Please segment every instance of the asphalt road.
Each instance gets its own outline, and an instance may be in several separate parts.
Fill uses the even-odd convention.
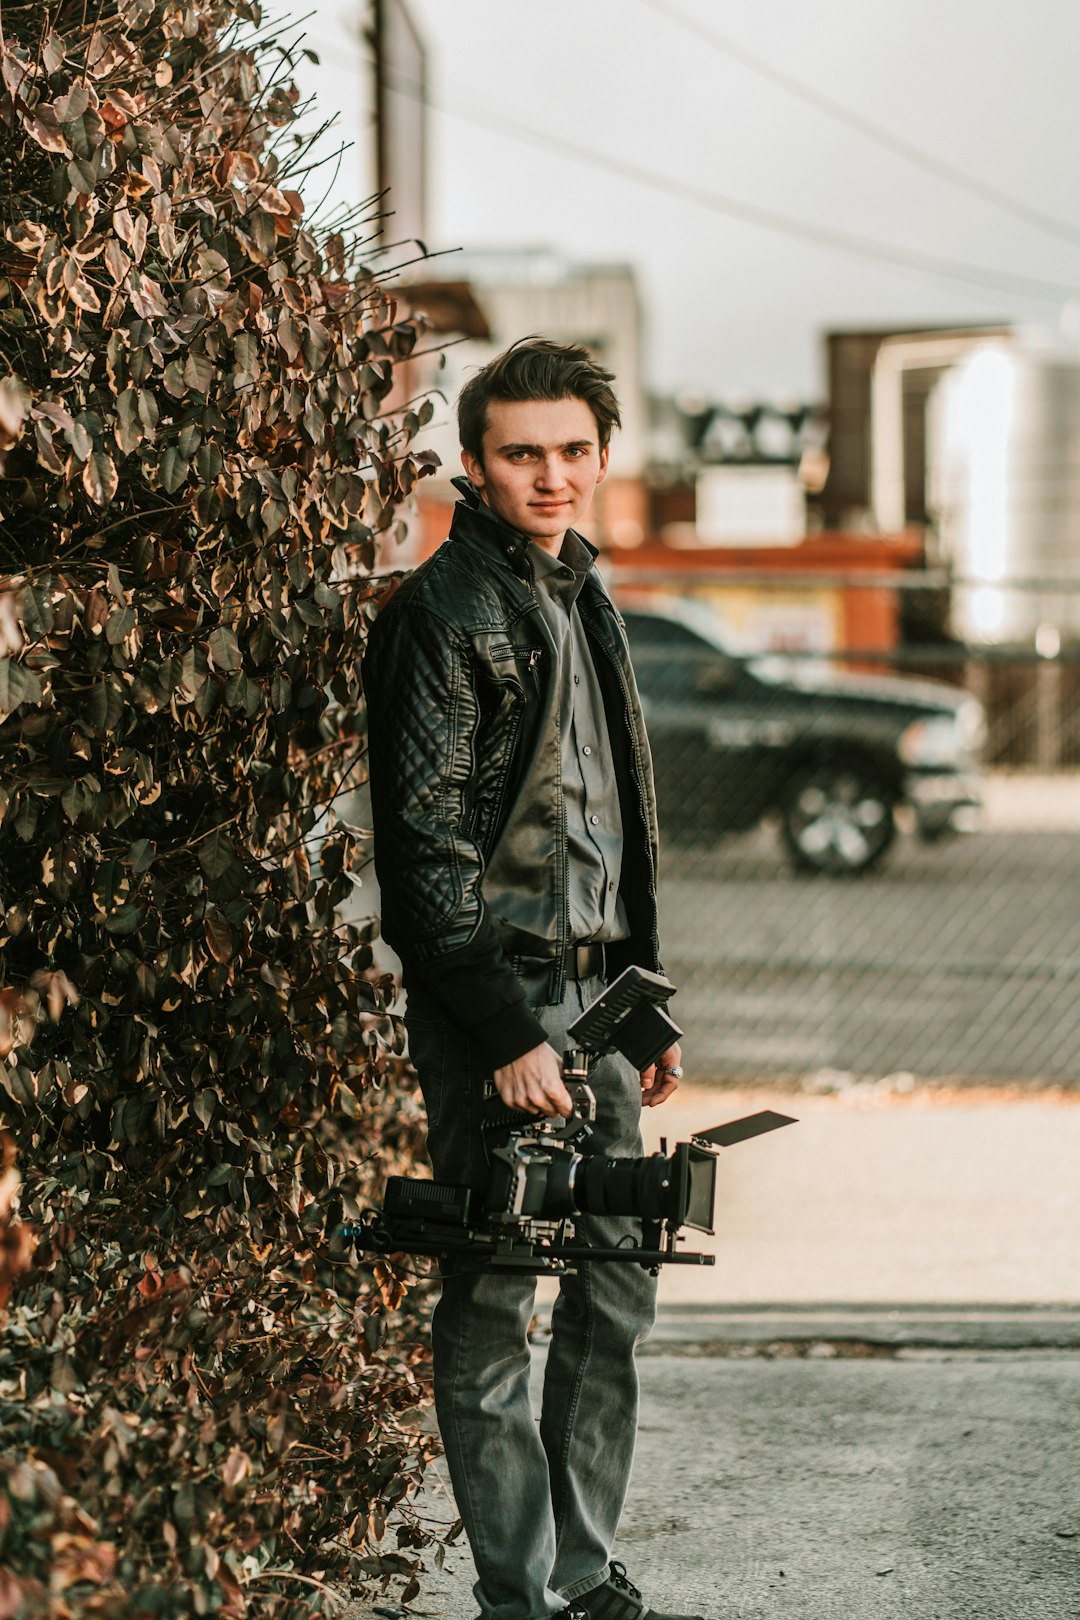
[[[688,1062],[697,1078],[884,1076],[1080,1085],[1080,819],[1072,832],[1062,828],[991,830],[929,846],[903,836],[881,867],[858,879],[840,880],[796,875],[784,864],[771,831],[666,850],[661,891],[662,954],[666,971],[680,990],[670,1010],[687,1032]]]
[[[774,1344],[767,1354],[712,1357],[672,1343],[641,1361],[642,1402],[635,1469],[615,1553],[654,1606],[721,1620],[1073,1620],[1080,1615],[1080,1502],[1074,1477],[1080,1430],[1080,1354],[1033,1347],[1009,1351],[900,1348],[895,1354],[835,1353],[835,1344],[817,1338],[795,1355]],[[468,1550],[449,1549],[444,1568],[426,1576],[416,1607],[420,1614],[470,1620],[476,1614]],[[429,1519],[447,1524],[456,1516],[451,1497],[434,1476],[423,1507]],[[350,1608],[348,1620],[372,1620],[371,1602]],[[392,1610],[392,1591],[374,1609]]]

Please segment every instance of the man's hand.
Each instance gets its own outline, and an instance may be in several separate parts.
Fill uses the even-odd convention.
[[[494,1083],[503,1102],[510,1108],[553,1116],[570,1117],[573,1105],[570,1096],[563,1082],[561,1061],[550,1044],[544,1042],[493,1073]]]
[[[677,1089],[681,1072],[681,1046],[676,1042],[662,1054],[657,1063],[640,1072],[642,1088],[642,1105],[648,1108],[663,1103]],[[678,1074],[671,1072],[678,1069]]]

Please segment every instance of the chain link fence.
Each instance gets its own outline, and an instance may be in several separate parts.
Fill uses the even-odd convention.
[[[660,898],[664,966],[680,990],[671,1010],[685,1030],[688,1072],[700,1079],[784,1078],[840,1088],[848,1078],[1072,1085],[1080,1076],[1080,651],[1040,635],[1051,657],[1026,648],[971,650],[941,637],[934,643],[743,655],[701,603],[685,600],[685,576],[654,582],[648,593],[616,587],[630,635],[652,741],[661,809],[662,875]]]

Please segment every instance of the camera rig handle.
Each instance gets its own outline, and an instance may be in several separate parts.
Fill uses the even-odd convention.
[[[538,1121],[538,1128],[548,1138],[566,1144],[573,1143],[579,1151],[587,1152],[596,1117],[596,1097],[588,1082],[588,1055],[581,1047],[566,1049],[563,1059],[563,1080],[572,1102],[572,1113],[568,1116]]]

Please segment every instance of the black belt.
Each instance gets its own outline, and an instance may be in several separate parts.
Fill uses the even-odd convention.
[[[564,966],[568,977],[577,980],[584,980],[595,977],[603,977],[605,970],[605,948],[603,944],[594,943],[572,946],[567,949],[564,959]]]
[[[531,973],[548,971],[560,964],[567,977],[576,980],[584,980],[595,977],[603,977],[605,970],[605,946],[599,943],[587,943],[568,947],[562,955],[561,960],[555,957],[545,958],[520,956],[516,958],[516,965],[520,970]]]

